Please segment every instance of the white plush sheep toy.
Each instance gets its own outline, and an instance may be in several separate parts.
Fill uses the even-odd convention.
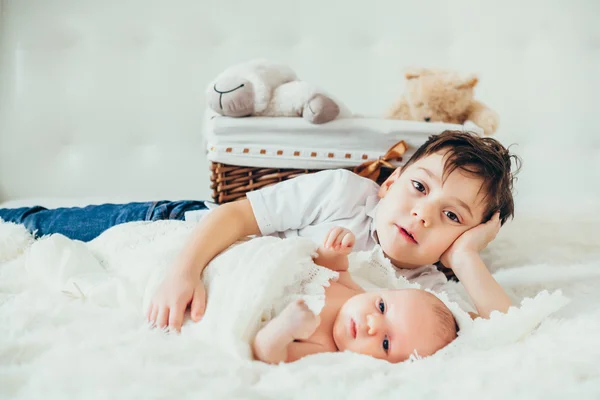
[[[331,98],[321,90],[307,82],[299,80],[292,69],[285,65],[265,60],[252,60],[226,69],[209,84],[206,91],[208,107],[218,114],[230,117],[264,116],[273,117],[301,117],[314,124],[322,124],[338,118],[347,118],[353,115],[343,104]]]

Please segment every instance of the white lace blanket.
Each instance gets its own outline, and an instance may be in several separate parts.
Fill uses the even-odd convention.
[[[260,328],[275,316],[292,301],[298,298],[304,299],[309,308],[316,314],[320,313],[325,301],[325,287],[329,285],[330,279],[337,279],[337,273],[314,264],[312,257],[316,249],[314,242],[305,238],[283,239],[271,237],[260,237],[233,246],[213,260],[207,267],[203,275],[208,295],[206,312],[202,322],[193,327],[198,335],[213,343],[217,341],[224,349],[247,359],[251,359],[250,343]]]

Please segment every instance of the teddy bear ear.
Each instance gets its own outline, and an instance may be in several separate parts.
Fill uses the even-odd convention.
[[[424,68],[414,67],[410,67],[412,68],[407,68],[405,71],[405,78],[408,79],[413,79],[418,78],[425,75],[429,75],[433,73],[430,69]]]
[[[456,87],[459,89],[467,89],[475,87],[478,82],[478,77],[474,75],[471,75],[467,77],[462,79],[461,79]]]

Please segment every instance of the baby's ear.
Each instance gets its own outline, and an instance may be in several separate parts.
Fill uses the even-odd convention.
[[[456,88],[461,89],[469,89],[475,87],[478,82],[478,77],[474,75],[470,75],[462,79],[457,83]]]

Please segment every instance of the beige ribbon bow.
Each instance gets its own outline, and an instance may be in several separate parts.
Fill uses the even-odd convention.
[[[380,173],[380,169],[384,166],[391,168],[396,168],[389,161],[395,160],[400,161],[402,160],[402,156],[408,148],[407,144],[402,140],[401,140],[390,148],[385,155],[375,160],[367,161],[354,168],[354,172],[359,175],[375,181],[378,179]]]

